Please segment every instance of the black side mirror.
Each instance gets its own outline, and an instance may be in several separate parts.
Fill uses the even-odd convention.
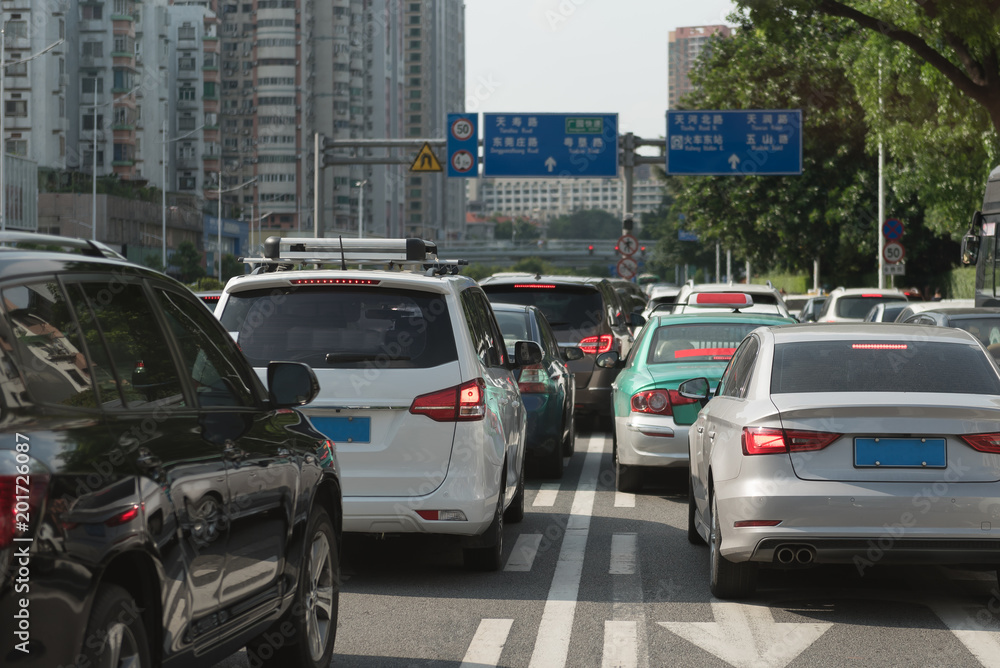
[[[640,327],[645,324],[646,320],[641,314],[633,312],[634,313],[629,314],[629,325],[632,327]]]
[[[678,393],[685,398],[699,400],[703,405],[708,402],[710,387],[707,378],[696,378],[685,381],[678,386]]]
[[[312,368],[307,364],[295,362],[272,362],[268,364],[267,374],[269,397],[271,404],[278,408],[287,408],[299,406],[310,403],[318,395],[320,387],[318,380]]]
[[[622,361],[618,351],[611,351],[609,352],[603,353],[597,356],[595,364],[599,367],[610,369],[616,368],[622,366]]]
[[[516,366],[521,367],[540,364],[543,358],[543,354],[539,345],[533,341],[517,341],[514,345],[514,361]]]
[[[582,349],[576,346],[567,346],[559,348],[562,358],[566,361],[573,361],[581,359],[584,357],[584,353]]]

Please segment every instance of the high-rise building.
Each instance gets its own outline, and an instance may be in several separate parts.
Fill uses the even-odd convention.
[[[668,109],[677,109],[682,97],[694,89],[688,76],[700,54],[709,44],[713,36],[728,37],[733,33],[730,27],[723,25],[681,27],[668,33]]]

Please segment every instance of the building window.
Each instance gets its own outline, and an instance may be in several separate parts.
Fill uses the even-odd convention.
[[[414,89],[416,90],[411,90],[409,96],[412,99],[417,99],[421,98],[421,91],[418,89]]]
[[[215,82],[204,82],[203,94],[205,98],[217,98],[217,93],[216,86]]]
[[[8,100],[5,104],[5,112],[7,116],[23,117],[27,116],[27,100]]]
[[[18,64],[7,65],[7,76],[27,76],[27,62],[16,63]],[[17,60],[21,59],[21,54],[14,53],[9,55],[12,60]]]
[[[6,153],[24,157],[27,156],[27,140],[19,139],[6,140]]]
[[[101,94],[104,92],[103,87],[103,77],[85,77],[82,81],[82,92],[85,94],[94,94],[96,89],[96,94]]]
[[[410,74],[420,74],[421,72],[421,65],[411,65],[410,68]]]
[[[91,131],[95,129],[94,124],[94,114],[84,114],[82,118],[82,124],[83,130],[89,130]],[[103,114],[97,114],[97,127],[99,128],[103,127]]]
[[[196,187],[196,178],[192,176],[183,176],[178,179],[178,186],[180,190],[194,190]]]
[[[97,41],[89,41],[82,44],[82,54],[85,58],[88,57],[98,58],[103,56],[103,42]]]
[[[184,23],[178,30],[178,40],[193,40],[196,38],[195,27],[189,23]]]
[[[411,40],[409,43],[409,48],[412,49],[419,49],[422,43],[418,40]]]
[[[125,53],[131,55],[135,54],[135,43],[133,38],[127,35],[115,35],[114,38],[113,51],[117,53]]]
[[[417,27],[414,27],[409,29],[409,36],[414,37],[420,37],[421,35],[421,28]]]
[[[192,131],[196,128],[195,118],[192,116],[183,116],[178,119],[178,129],[181,131]]]
[[[130,89],[133,85],[133,71],[126,69],[113,69],[114,83],[114,89],[124,91]]]
[[[97,3],[92,4],[81,4],[81,20],[103,20],[103,4]]]
[[[118,162],[131,161],[133,154],[133,149],[132,145],[115,143],[114,146],[114,161]]]
[[[5,29],[6,35],[8,39],[15,38],[27,38],[27,22],[22,20],[11,20],[6,23]]]
[[[190,56],[186,56],[178,59],[178,68],[181,70],[191,71],[194,70],[196,65],[195,58]]]
[[[192,85],[184,84],[179,90],[179,100],[185,100],[190,101],[195,100],[195,89]]]
[[[421,121],[421,115],[417,114],[418,115],[411,115],[409,121],[411,123],[418,123],[418,125]]]

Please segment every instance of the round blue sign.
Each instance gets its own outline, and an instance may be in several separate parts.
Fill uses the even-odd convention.
[[[887,240],[892,241],[900,239],[903,235],[904,229],[902,222],[897,219],[887,219],[883,225],[882,230],[883,235]]]

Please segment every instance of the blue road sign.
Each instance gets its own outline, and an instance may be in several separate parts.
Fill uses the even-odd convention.
[[[902,222],[897,219],[888,219],[883,223],[882,233],[886,240],[893,241],[900,239],[903,235],[904,229]]]
[[[697,233],[689,231],[682,230],[678,230],[678,241],[698,241],[699,237]]]
[[[556,178],[579,177],[616,177],[618,173],[618,129],[617,114],[493,113],[484,113],[483,177],[549,177]]]
[[[469,178],[478,176],[478,114],[450,113],[447,116],[447,176],[452,177],[462,177]]]
[[[713,111],[667,111],[666,144],[667,148],[666,173],[676,175],[775,175],[802,174],[802,123],[801,110],[717,110]]]

